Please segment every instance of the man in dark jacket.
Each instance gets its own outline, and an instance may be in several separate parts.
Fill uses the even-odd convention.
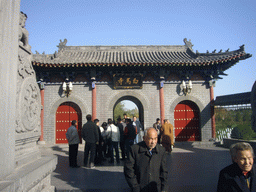
[[[162,192],[167,191],[167,173],[168,175],[166,164],[166,156],[165,149],[156,142],[158,137],[157,132],[154,128],[147,129],[144,137],[144,141],[132,146],[127,159],[124,166],[124,172],[126,180],[131,188],[133,192]]]
[[[124,133],[124,129],[121,118],[118,118],[117,121],[117,127],[119,128],[120,136],[120,147],[122,156],[122,160],[126,159],[125,158],[125,146]]]
[[[220,171],[217,189],[218,192],[256,192],[256,182],[255,167],[253,163],[254,153],[250,143],[241,142],[235,144],[231,146],[230,150],[231,156],[233,163]]]
[[[125,146],[125,150],[127,157],[129,152],[130,151],[130,147],[134,144],[134,140],[136,136],[136,127],[133,126],[131,119],[126,119],[126,126],[124,130],[124,134]]]
[[[86,143],[85,142],[84,157],[84,166],[87,167],[91,168],[95,168],[94,163],[95,156],[96,150],[96,144],[100,143],[99,142],[99,135],[97,127],[95,123],[91,121],[92,117],[91,115],[86,115],[87,123],[83,126],[81,134]],[[89,167],[88,164],[88,160],[89,154],[90,152],[90,156]]]

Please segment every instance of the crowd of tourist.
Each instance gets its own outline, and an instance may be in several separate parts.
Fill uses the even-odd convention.
[[[84,157],[84,166],[90,168],[95,168],[95,165],[102,165],[105,161],[109,160],[109,163],[114,163],[115,160],[117,164],[120,163],[120,160],[125,160],[130,150],[132,145],[137,144],[143,141],[144,133],[144,128],[141,122],[134,115],[132,119],[123,114],[123,118],[119,117],[116,123],[110,118],[106,122],[100,123],[99,119],[95,119],[92,122],[92,115],[86,115],[87,122],[83,126],[81,134],[82,137],[85,142]],[[158,117],[155,124],[153,124],[153,128],[157,131],[158,137],[158,143],[162,142],[164,147],[165,147],[166,151],[170,153],[174,145],[173,132],[173,127],[168,120],[164,120],[164,124],[162,126]],[[77,124],[77,121],[72,121],[73,123],[71,127],[67,130],[66,136],[69,142],[70,150],[70,167],[77,168],[79,167],[76,162],[79,139],[78,133],[75,128]],[[120,157],[119,150],[121,154],[121,159]]]

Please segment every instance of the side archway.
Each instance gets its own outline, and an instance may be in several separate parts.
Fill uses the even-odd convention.
[[[176,142],[183,141],[199,141],[201,140],[200,133],[200,112],[198,107],[194,102],[186,100],[183,101],[177,104],[174,111],[174,118],[175,136],[175,140]]]
[[[202,130],[202,117],[201,119],[202,112],[202,110],[203,112],[205,107],[200,100],[194,97],[189,95],[189,96],[180,97],[174,100],[171,104],[169,110],[170,108],[170,114],[172,114],[170,117],[170,122],[172,122],[174,126],[174,132],[178,134],[179,131],[181,132],[181,127],[185,127],[185,123],[187,125],[186,130],[188,127],[188,131],[190,128],[190,131],[198,127],[197,138],[196,140],[201,140]],[[178,125],[179,130],[176,131],[175,118],[175,110],[186,110],[187,107],[187,110],[194,110],[189,112],[194,113],[192,114],[188,114],[184,111],[182,118],[180,116],[180,119],[184,119],[188,117],[185,116],[193,116],[197,119],[196,122],[194,118],[194,122],[190,124],[184,120],[183,125],[181,126]],[[180,102],[182,104],[183,102],[192,103],[191,106],[187,106],[183,109],[176,109],[176,108]],[[194,135],[191,133],[193,132],[188,133],[182,132],[184,133],[184,135],[181,134],[180,136],[184,137],[184,141],[185,140],[185,136],[186,134],[186,138]],[[179,139],[175,139],[175,141],[179,141]],[[192,138],[188,138],[192,141],[193,136]],[[192,129],[189,127],[193,127],[193,129]],[[196,112],[197,110],[198,112],[198,113]]]
[[[76,104],[72,102],[63,102],[58,108],[56,112],[56,124],[55,135],[56,135],[55,139],[55,143],[58,144],[63,144],[68,143],[66,136],[67,129],[71,126],[71,122],[74,120],[78,121],[77,122],[77,128],[80,139],[80,144],[82,141],[81,135],[82,123],[82,115],[80,107]]]
[[[49,115],[48,119],[49,119],[48,125],[54,125],[54,133],[55,133],[54,137],[55,139],[51,142],[55,142],[56,140],[56,113],[59,107],[62,103],[70,102],[75,104],[80,108],[81,112],[81,124],[83,124],[86,118],[85,118],[87,113],[89,110],[88,106],[85,104],[79,99],[73,96],[73,97],[66,98],[62,98],[58,100],[52,105]]]

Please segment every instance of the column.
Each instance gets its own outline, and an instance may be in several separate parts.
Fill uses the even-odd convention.
[[[96,112],[96,84],[94,80],[92,83],[92,121],[97,118],[96,115],[97,115]]]
[[[163,87],[164,85],[164,81],[161,81],[160,84],[159,96],[160,98],[160,115],[161,123],[162,125],[165,118],[165,113],[164,98],[164,91]]]
[[[44,131],[44,85],[41,81],[40,86],[41,90],[40,88],[41,102],[41,134],[40,138],[38,142],[38,144],[45,144],[44,137],[43,139]]]
[[[0,2],[0,31],[1,29],[0,37],[1,41],[0,51],[1,55],[0,60],[0,74],[1,90],[0,95],[1,99],[0,104],[1,108],[0,113],[0,120],[1,124],[0,131],[1,131],[0,138],[0,178],[10,174],[14,170],[15,166],[15,133],[16,123],[15,125],[16,117],[16,96],[17,78],[18,48],[19,24],[19,20],[20,0],[11,0],[7,1],[5,0]],[[4,190],[1,186],[3,186],[5,182],[1,182],[0,188]]]
[[[211,113],[211,117],[212,133],[212,138],[215,138],[216,136],[215,120],[214,107],[214,91],[213,86],[214,85],[210,86],[210,101]]]

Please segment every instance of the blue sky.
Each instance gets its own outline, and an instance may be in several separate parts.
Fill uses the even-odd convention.
[[[255,68],[256,44],[256,0],[220,0],[216,1],[194,0],[101,0],[47,0],[43,1],[35,0],[21,0],[21,11],[27,14],[28,18],[26,23],[26,27],[29,32],[29,42],[32,47],[32,52],[51,54],[58,50],[57,46],[60,40],[66,38],[68,46],[101,45],[184,45],[183,38],[191,39],[193,45],[193,50],[205,53],[208,49],[211,53],[215,48],[217,51],[230,49],[230,51],[238,49],[243,44],[245,44],[245,51],[253,55],[253,57],[240,62],[225,72],[229,76],[224,76],[222,80],[218,80],[214,91],[216,96],[250,91],[255,81],[256,67]]]

